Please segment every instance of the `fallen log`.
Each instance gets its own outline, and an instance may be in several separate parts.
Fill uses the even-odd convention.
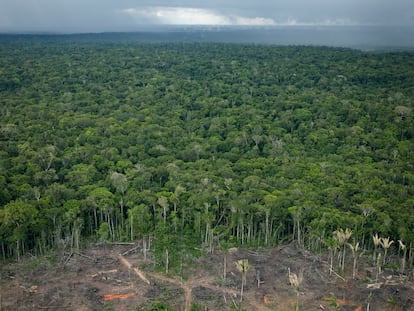
[[[139,245],[136,246],[128,250],[121,254],[123,256],[125,256],[132,252],[133,252],[139,248],[141,246]]]
[[[341,276],[337,273],[331,268],[330,269],[330,273],[336,274],[334,275],[336,276],[342,280],[345,281],[347,280]]]
[[[145,282],[150,285],[151,284],[150,282],[140,270],[136,268],[133,268],[134,271],[139,278]]]
[[[75,252],[76,255],[77,253],[77,255],[88,259],[94,262],[96,262],[96,259],[86,255],[79,252]]]
[[[109,301],[117,299],[124,299],[129,298],[135,296],[135,294],[133,293],[129,293],[125,294],[112,294],[104,295],[103,298],[104,301]]]
[[[71,252],[67,257],[63,264],[65,266],[69,261],[73,255],[75,253]]]
[[[88,275],[88,276],[93,278],[104,274],[109,274],[118,272],[118,270],[116,269],[111,269],[113,270],[102,271],[98,271],[97,273],[90,275]]]
[[[133,268],[131,263],[126,259],[121,255],[123,254],[119,254],[119,256],[118,256],[121,263],[130,270],[132,269],[139,278],[143,281],[148,284],[151,284],[149,280],[147,279],[142,271],[137,268]]]
[[[379,283],[375,283],[367,284],[367,288],[370,289],[380,289],[383,284],[382,282],[377,282]]]
[[[123,265],[129,269],[131,269],[132,268],[132,264],[124,258],[125,257],[120,254],[119,257],[118,255],[120,261]]]

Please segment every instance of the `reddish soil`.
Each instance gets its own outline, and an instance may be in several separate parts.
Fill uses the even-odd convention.
[[[148,307],[155,301],[166,302],[172,309],[190,311],[193,304],[199,306],[193,310],[295,310],[296,303],[299,302],[299,310],[350,310],[354,311],[371,310],[409,311],[414,309],[414,283],[406,276],[384,270],[376,283],[373,279],[375,269],[368,264],[360,262],[359,271],[356,280],[352,280],[352,263],[349,262],[343,278],[330,272],[326,257],[313,254],[298,248],[293,243],[268,250],[259,250],[231,249],[227,255],[227,269],[226,280],[223,276],[224,252],[217,251],[198,260],[196,268],[187,268],[184,278],[154,272],[150,255],[145,263],[140,248],[124,256],[131,269],[118,256],[135,245],[110,245],[106,247],[96,245],[82,251],[78,254],[55,254],[38,258],[26,258],[20,263],[0,264],[0,310],[139,310],[144,307]],[[235,261],[247,258],[252,265],[247,274],[247,280],[242,301],[240,295],[241,274],[236,268]],[[290,285],[288,269],[299,276],[304,275],[298,291]],[[149,280],[150,284],[146,283],[138,275],[137,271]]]

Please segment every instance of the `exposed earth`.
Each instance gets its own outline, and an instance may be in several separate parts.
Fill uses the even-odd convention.
[[[298,302],[298,310],[334,310],[371,311],[382,310],[403,311],[414,310],[414,283],[409,277],[390,270],[383,270],[376,281],[376,269],[366,261],[360,260],[356,278],[352,280],[352,262],[348,262],[344,273],[330,272],[328,258],[323,255],[316,255],[299,248],[293,243],[282,245],[276,248],[251,250],[241,249],[230,249],[226,254],[221,251],[216,251],[197,260],[196,264],[189,267],[183,267],[183,273],[179,276],[154,271],[150,251],[145,261],[140,243],[134,244],[93,245],[78,252],[63,252],[47,256],[26,258],[20,263],[1,264],[0,294],[0,310],[143,310],[158,302],[164,303],[174,310],[295,310]],[[251,266],[246,275],[246,282],[242,299],[240,290],[242,277],[235,264],[239,259],[248,259]],[[298,289],[289,282],[289,269],[292,277],[296,273],[300,283]],[[224,278],[224,260],[226,256],[226,278]]]

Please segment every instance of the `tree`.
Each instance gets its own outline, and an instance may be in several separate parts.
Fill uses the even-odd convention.
[[[91,191],[86,199],[89,205],[93,206],[93,213],[94,217],[95,229],[97,230],[102,222],[108,222],[110,230],[110,235],[111,239],[115,239],[115,232],[116,234],[115,228],[116,222],[114,217],[113,210],[115,203],[113,195],[108,188],[102,187],[98,187]],[[99,220],[98,217],[98,211],[99,213]]]
[[[267,194],[264,198],[265,208],[265,245],[269,245],[269,237],[272,236],[272,233],[270,221],[270,216],[272,208],[274,208],[276,204],[278,199],[277,196],[271,194]]]
[[[83,164],[77,164],[72,167],[72,169],[68,172],[67,177],[69,181],[69,185],[76,187],[84,186],[89,184],[93,184],[97,172],[96,168],[91,165],[86,164],[82,163]]]
[[[31,204],[18,200],[7,203],[1,211],[0,209],[0,223],[9,232],[6,238],[8,241],[14,243],[15,246],[10,246],[14,251],[17,261],[20,261],[21,254],[25,252],[25,246],[29,244],[33,244],[34,240],[29,240],[29,234],[35,227],[38,211]]]
[[[399,254],[402,250],[403,254],[401,260],[401,273],[404,273],[406,265],[407,250],[407,246],[401,241],[403,240],[398,240],[399,244]]]
[[[249,259],[241,259],[236,262],[236,267],[241,274],[242,276],[241,284],[240,301],[242,301],[243,297],[244,286],[247,284],[247,273],[251,266],[248,260]]]
[[[330,268],[329,269],[330,275],[332,274],[333,270],[333,264],[334,254],[338,248],[339,246],[339,244],[336,238],[334,237],[328,237],[324,242],[327,247],[328,247],[329,253],[329,264]]]
[[[340,259],[340,266],[342,271],[344,271],[345,264],[346,246],[347,241],[348,241],[352,234],[352,231],[347,228],[344,230],[341,228],[334,232],[334,237],[340,246],[342,246],[342,253]]]
[[[378,235],[377,232],[376,234],[372,236],[373,241],[374,245],[374,253],[373,257],[375,263],[376,262],[378,250],[378,248],[380,245],[381,239]]]
[[[400,140],[403,140],[404,136],[404,126],[408,119],[411,117],[412,113],[412,108],[404,106],[398,105],[400,106],[396,106],[394,110],[395,112],[398,116],[396,119],[396,122],[401,124],[400,125],[401,129],[400,130]]]
[[[322,251],[322,244],[336,228],[349,228],[362,248],[372,247],[371,235],[376,232],[395,241],[402,239],[407,248],[407,265],[412,266],[414,240],[412,222],[413,165],[414,153],[413,90],[414,78],[409,69],[414,59],[413,53],[374,53],[322,47],[281,47],[210,44],[145,44],[101,45],[92,40],[80,48],[76,37],[57,45],[44,36],[36,38],[42,43],[42,53],[29,39],[2,38],[0,65],[0,211],[11,202],[22,201],[38,209],[37,222],[19,242],[20,252],[58,245],[59,240],[80,234],[79,240],[99,238],[101,224],[108,223],[109,239],[140,238],[165,229],[164,235],[192,236],[197,231],[199,242],[212,248],[217,241],[238,245],[271,245],[274,240],[293,238],[300,246]],[[16,256],[16,242],[10,240],[12,228],[2,223],[0,232],[4,255]],[[73,220],[66,212],[65,203],[75,199],[81,203],[80,212]],[[169,244],[171,267],[177,253]],[[83,221],[74,226],[76,218]],[[336,241],[330,250],[336,251]],[[341,257],[345,250],[340,245]]]
[[[151,214],[148,207],[144,204],[139,204],[141,205],[134,206],[128,210],[128,220],[127,222],[129,226],[130,238],[131,240],[135,240],[136,238],[140,238],[150,233],[152,228],[151,225]]]
[[[294,238],[296,235],[296,240],[299,246],[303,246],[302,239],[301,228],[300,223],[302,215],[302,208],[297,206],[293,206],[288,208],[289,211],[292,216],[294,225],[293,230],[293,234]]]
[[[129,184],[126,175],[125,175],[121,173],[113,172],[110,178],[114,186],[121,196],[120,202],[120,206],[121,218],[120,216],[121,222],[121,226],[123,225],[124,215],[124,196]]]
[[[358,258],[360,255],[360,247],[359,242],[354,243],[356,244],[351,244],[349,243],[347,244],[351,250],[352,251],[353,263],[353,271],[352,276],[354,280],[356,278],[357,268],[357,262]]]
[[[394,242],[392,239],[391,241],[389,237],[385,238],[381,238],[380,240],[380,244],[384,250],[384,254],[383,263],[384,264],[386,263],[386,259],[388,250]]]
[[[99,240],[103,242],[104,244],[105,245],[110,238],[111,234],[111,232],[110,225],[106,222],[102,222],[99,227],[98,232]]]
[[[71,244],[71,248],[79,251],[81,231],[83,223],[83,219],[81,217],[81,212],[80,210],[81,204],[80,200],[72,199],[64,202],[64,208],[65,212],[63,216],[65,224],[67,228],[68,234],[70,237]]]
[[[163,223],[164,227],[166,227],[167,213],[169,206],[168,200],[166,196],[162,195],[157,199],[157,203],[161,206],[163,210],[162,214],[163,218]]]
[[[300,310],[299,309],[299,302],[300,286],[303,280],[303,275],[301,272],[299,277],[297,274],[290,271],[290,268],[288,268],[288,272],[289,280],[290,285],[295,289],[297,299],[296,300],[296,311]]]

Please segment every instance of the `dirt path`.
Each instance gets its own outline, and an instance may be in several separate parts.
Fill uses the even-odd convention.
[[[150,272],[146,273],[138,268],[134,267],[123,255],[119,255],[119,259],[121,263],[129,269],[133,270],[141,280],[150,285],[150,283],[145,275],[146,274],[152,278],[160,281],[170,283],[175,285],[183,289],[185,301],[184,306],[184,311],[190,311],[191,307],[192,299],[192,294],[193,288],[198,287],[202,287],[210,289],[214,291],[220,291],[224,294],[234,295],[238,294],[238,291],[228,288],[222,288],[215,286],[212,278],[204,277],[201,278],[188,280],[184,282],[175,278],[171,278],[159,273]]]
[[[182,288],[184,292],[185,301],[184,310],[185,311],[190,311],[191,307],[192,297],[192,288],[193,287],[189,286],[188,281],[186,282],[181,282],[181,281],[174,278],[170,278],[158,273],[148,273],[149,276],[160,281],[170,283]],[[141,273],[145,273],[142,270]]]
[[[140,254],[130,255],[125,253],[126,247],[115,245],[103,250],[101,246],[91,247],[82,251],[87,256],[62,256],[58,264],[54,263],[55,257],[29,257],[20,263],[0,264],[0,310],[13,310],[28,311],[45,309],[56,310],[93,310],[110,309],[123,311],[131,310],[131,306],[147,306],[156,300],[167,304],[177,310],[190,311],[192,304],[196,303],[210,310],[233,310],[240,306],[246,310],[266,311],[271,310],[293,310],[297,296],[288,281],[288,268],[297,273],[305,267],[299,300],[301,310],[333,310],[333,304],[346,304],[340,307],[347,310],[366,310],[369,306],[371,310],[414,310],[413,283],[409,276],[394,273],[389,269],[385,270],[376,281],[373,277],[375,271],[370,262],[360,258],[358,278],[354,280],[349,272],[340,277],[331,275],[326,264],[327,256],[320,259],[297,248],[296,244],[287,244],[274,249],[253,251],[240,249],[229,255],[228,262],[235,262],[241,258],[248,258],[254,268],[249,270],[242,304],[239,301],[240,293],[237,285],[240,281],[240,274],[234,265],[228,265],[226,285],[219,282],[223,253],[219,252],[203,258],[189,272],[189,279],[183,280],[179,277],[139,269],[140,264],[144,262]],[[260,287],[257,286],[257,271],[260,271],[261,280]],[[348,268],[352,269],[352,262],[348,261]],[[114,299],[107,304],[106,298]],[[123,254],[124,261],[118,255]]]

